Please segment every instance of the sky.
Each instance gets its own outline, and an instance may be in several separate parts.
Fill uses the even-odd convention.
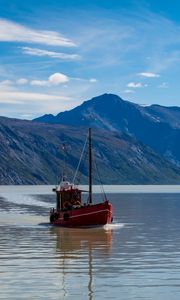
[[[122,98],[143,105],[157,104],[167,106],[180,106],[180,1],[149,0],[93,0],[89,1],[75,0],[33,0],[29,1],[19,0],[0,0],[0,115],[13,118],[32,119],[47,113],[57,114],[62,111],[71,109],[79,105],[84,101],[105,93],[112,93],[118,95]]]

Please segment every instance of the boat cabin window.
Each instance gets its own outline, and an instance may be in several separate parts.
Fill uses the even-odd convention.
[[[81,190],[75,189],[70,189],[72,190],[57,191],[57,199],[56,208],[58,211],[62,209],[67,208],[74,206],[81,205],[81,194],[82,194]]]
[[[64,201],[71,201],[72,195],[72,193],[65,192],[61,194],[61,200]]]

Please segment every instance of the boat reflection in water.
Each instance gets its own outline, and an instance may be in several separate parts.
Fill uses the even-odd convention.
[[[53,227],[50,229],[52,234],[55,234],[57,239],[56,244],[56,253],[60,264],[59,265],[62,275],[62,284],[63,298],[75,296],[75,288],[77,291],[77,285],[81,296],[84,295],[84,299],[93,300],[93,274],[98,272],[99,269],[103,268],[103,261],[107,260],[111,253],[112,243],[112,229],[106,228],[105,227],[82,229],[84,228],[71,228]],[[72,287],[76,284],[76,287]],[[80,292],[81,288],[83,290]]]

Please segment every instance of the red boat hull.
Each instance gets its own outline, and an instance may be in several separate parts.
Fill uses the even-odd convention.
[[[112,205],[107,201],[103,203],[102,203],[84,206],[83,206],[79,208],[57,212],[55,211],[50,213],[50,220],[51,224],[58,226],[71,227],[82,227],[97,226],[101,226],[112,223]]]

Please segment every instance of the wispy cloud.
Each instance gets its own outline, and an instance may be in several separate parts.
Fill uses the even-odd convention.
[[[88,56],[93,62],[90,67],[92,68],[101,67],[105,67],[121,65],[121,70],[125,73],[127,64],[133,73],[135,69],[134,67],[136,64],[136,68],[142,67],[142,70],[150,70],[150,72],[143,72],[138,74],[142,76],[154,78],[159,77],[161,72],[174,66],[177,61],[180,61],[180,52],[174,50],[180,46],[179,29],[178,25],[159,14],[156,14],[143,9],[138,12],[127,12],[119,18],[119,13],[111,15],[111,13],[106,14],[95,22],[93,14],[93,16],[89,27],[85,24],[81,29],[81,34],[76,37],[80,45],[84,44],[83,49],[80,49],[84,56]],[[106,51],[107,48],[111,51]]]
[[[136,74],[138,75],[149,78],[156,78],[160,77],[160,75],[155,73],[149,72],[143,72]]]
[[[89,82],[94,83],[98,82],[97,81],[97,79],[93,78],[89,79]]]
[[[157,87],[161,88],[168,88],[169,86],[167,82],[164,82]]]
[[[8,20],[6,19],[0,19],[0,41],[5,42],[19,42],[36,43],[48,45],[58,46],[71,47],[76,46],[74,42],[71,40],[62,36],[57,32],[54,31],[36,30],[30,28]]]
[[[70,81],[76,83],[74,82],[79,82],[82,84],[88,83],[93,84],[97,83],[99,81],[95,78],[86,79],[75,77],[70,77],[62,73],[53,73],[46,79],[48,80],[35,79],[31,80],[27,78],[20,78],[15,80],[11,80],[5,79],[7,80],[0,81],[0,87],[1,91],[3,87],[3,89],[11,88],[13,89],[19,87],[27,86],[27,85],[43,87],[52,87],[61,85],[66,86],[63,84],[67,84]]]
[[[13,81],[6,79],[8,80],[4,80],[0,82],[0,87],[4,87],[9,86],[13,84]]]
[[[118,94],[120,90],[136,100],[144,102],[144,98],[151,103],[154,98],[163,102],[166,99],[162,89],[166,89],[166,97],[178,99],[178,83],[180,52],[180,27],[178,23],[169,20],[162,15],[153,13],[142,7],[141,10],[124,10],[123,15],[121,10],[104,10],[103,15],[101,10],[85,11],[72,9],[71,18],[67,18],[62,14],[63,21],[53,20],[54,31],[46,31],[42,29],[52,25],[51,17],[47,19],[44,26],[44,20],[40,17],[37,28],[35,24],[28,27],[5,19],[0,19],[0,41],[19,42],[24,44],[4,43],[1,52],[0,79],[5,81],[1,84],[3,92],[13,92],[12,89],[19,89],[19,92],[13,91],[17,96],[16,101],[21,101],[23,91],[25,95],[30,93],[30,97],[37,100],[36,106],[32,107],[32,112],[37,110],[39,97],[47,93],[58,94],[81,100],[88,99],[105,91],[111,91]],[[46,113],[51,112],[59,101],[52,98],[48,101],[52,104],[46,107]],[[173,89],[167,89],[168,85],[165,81],[169,82],[173,75]],[[153,81],[157,82],[148,89],[146,83]],[[12,94],[6,93],[6,100],[14,98]],[[62,28],[66,28],[66,35],[61,37]],[[76,62],[76,66],[72,69],[70,62]],[[65,100],[63,110],[67,108]],[[25,109],[30,113],[29,105]],[[42,63],[42,58],[46,60],[46,63]],[[76,41],[79,47],[75,49]],[[58,104],[56,112],[60,111]],[[10,79],[9,83],[3,79]],[[61,46],[70,48],[57,48]],[[4,94],[0,96],[3,101]],[[57,75],[58,70],[62,71]]]
[[[52,58],[56,58],[62,60],[71,60],[76,61],[81,59],[80,55],[74,54],[70,54],[58,52],[49,51],[35,48],[27,47],[22,47],[23,53],[26,54],[34,56],[40,56],[38,57],[47,56]]]
[[[39,101],[46,101],[61,100],[65,100],[69,99],[68,97],[56,95],[50,94],[36,93],[30,92],[12,91],[7,91],[3,92],[4,91],[0,92],[1,97],[0,98],[0,103],[26,103],[27,105],[27,101],[34,102],[38,100]]]
[[[49,85],[49,81],[41,80],[33,80],[29,83],[33,86],[48,86]]]
[[[89,78],[91,79],[76,77],[70,77],[68,78],[72,80],[71,81],[79,82],[84,83],[96,83],[99,81],[95,78]]]
[[[18,89],[10,86],[5,89],[0,87],[0,96],[1,114],[5,116],[9,116],[14,117],[32,119],[46,113],[51,113],[56,114],[61,111],[69,109],[74,105],[74,99],[69,95],[65,95],[60,91],[55,93],[52,90],[50,93],[44,92],[43,93],[30,90],[26,91],[21,91],[21,86],[18,86]],[[28,116],[27,114],[28,111]]]
[[[139,88],[146,87],[149,85],[145,84],[144,84],[140,82],[129,82],[127,85],[128,88]]]
[[[73,101],[70,96],[60,95],[62,94],[44,93],[40,93],[28,91],[24,92],[16,89],[12,90],[11,89],[3,90],[0,87],[0,103],[2,107],[4,117],[5,116],[9,116],[9,114],[13,117],[24,118],[31,119],[48,112],[49,113],[55,113],[69,109],[73,106]],[[29,117],[27,114],[28,111]]]
[[[50,76],[49,76],[48,80],[32,80],[30,83],[31,85],[36,86],[49,86],[62,84],[66,83],[70,80],[69,77],[64,74],[60,73],[55,73]]]
[[[28,79],[24,78],[19,78],[21,79],[16,80],[16,84],[21,85],[26,85],[28,83]]]
[[[125,91],[124,89],[124,93],[134,93],[134,90],[130,89],[126,89]]]

